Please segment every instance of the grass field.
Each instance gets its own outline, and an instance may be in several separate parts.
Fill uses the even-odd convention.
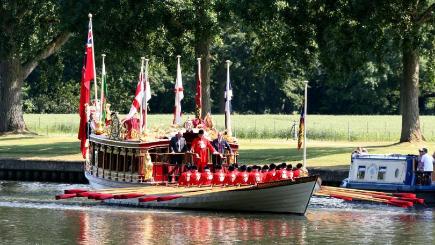
[[[418,148],[424,146],[428,147],[431,151],[435,150],[435,116],[421,116],[422,129],[427,142],[419,144],[395,144],[399,138],[401,123],[401,116],[345,116],[311,115],[307,118],[308,138],[308,166],[324,166],[347,167],[350,159],[350,154],[357,146],[366,147],[370,153],[416,153]],[[53,159],[66,160],[80,160],[79,143],[76,137],[79,118],[76,114],[61,115],[57,114],[26,114],[25,120],[29,129],[39,134],[38,136],[6,136],[0,137],[0,157]],[[261,163],[280,162],[284,161],[291,162],[301,161],[303,152],[296,149],[296,142],[292,138],[291,126],[294,120],[297,124],[299,115],[233,115],[232,120],[234,132],[239,139],[240,147],[240,163]],[[155,127],[167,126],[172,119],[172,115],[167,114],[163,115],[150,115],[149,124]],[[215,115],[214,120],[218,129],[224,129],[224,115]]]
[[[354,115],[350,116],[316,115],[309,115],[306,120],[307,130],[307,138],[315,140],[338,141],[375,141],[393,142],[399,139],[401,127],[401,116],[379,116],[373,115],[358,116]],[[284,139],[293,137],[293,133],[291,129],[294,121],[298,126],[299,115],[233,115],[232,120],[233,130],[236,136],[241,139],[262,139],[269,138]],[[50,136],[75,136],[79,122],[79,118],[77,114],[25,114],[24,118],[29,129],[41,135]],[[421,128],[427,141],[435,141],[435,116],[421,116]],[[172,120],[172,115],[168,114],[152,114],[149,118],[149,124],[154,127],[167,126]],[[224,115],[215,115],[213,117],[218,129],[224,129]],[[185,120],[188,115],[184,115]]]
[[[4,136],[0,138],[0,158],[49,159],[65,160],[69,161],[82,159],[79,149],[79,142],[76,137],[66,136]],[[338,141],[334,142],[320,141],[309,141],[307,144],[307,158],[308,166],[315,166],[342,167],[347,168],[350,160],[350,154],[357,146],[366,147],[370,153],[400,153],[407,154],[412,153],[416,154],[418,148],[423,146],[428,147],[431,151],[435,150],[435,142],[429,142],[418,144],[402,143],[404,144],[396,144],[389,142],[346,142]],[[278,139],[268,139],[264,140],[258,139],[240,139],[240,155],[239,162],[246,164],[281,162],[285,161],[295,163],[301,161],[303,152],[296,149],[296,142],[292,140]]]

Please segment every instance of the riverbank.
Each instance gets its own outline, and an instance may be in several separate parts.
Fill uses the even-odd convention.
[[[46,136],[12,135],[0,137],[0,179],[40,181],[51,181],[75,183],[81,183],[85,182],[83,174],[83,160],[79,148],[79,142],[74,136]],[[413,144],[409,143],[396,144],[392,142],[353,142],[319,141],[308,141],[308,148],[307,166],[311,173],[320,175],[324,182],[328,183],[337,184],[347,177],[351,152],[358,146],[367,148],[370,153],[381,154],[395,153],[408,154],[416,153],[417,149],[424,146],[431,150],[435,149],[435,142],[429,142]],[[265,164],[285,162],[294,164],[302,161],[302,151],[297,150],[297,142],[292,140],[278,139],[240,139],[239,162],[243,164]]]
[[[34,181],[60,182],[61,183],[88,183],[84,175],[84,166],[83,161],[71,161],[47,160],[16,159],[7,158],[3,159],[0,159],[0,180]]]
[[[81,161],[82,157],[79,148],[79,142],[75,136],[42,136],[13,135],[0,137],[0,158],[8,158],[28,160],[48,160],[71,161]],[[417,154],[417,150],[422,147],[426,147],[431,151],[435,149],[435,142],[411,143],[405,143],[397,144],[393,142],[358,142],[336,141],[317,141],[309,140],[307,143],[307,166],[314,167],[339,168],[347,168],[349,164],[351,152],[358,146],[367,148],[369,153],[378,154],[400,153],[401,154]],[[295,163],[302,161],[302,150],[297,150],[297,142],[293,140],[277,139],[240,139],[239,162],[243,164],[268,164],[274,162],[286,162]]]
[[[19,159],[5,158],[0,160],[0,180],[32,181],[42,181],[66,183],[87,183],[84,174],[84,166],[83,161],[71,161],[51,160]],[[323,182],[335,185],[339,184],[348,174],[348,169],[344,168],[311,167],[310,167],[307,170],[313,175],[318,175],[322,178]]]

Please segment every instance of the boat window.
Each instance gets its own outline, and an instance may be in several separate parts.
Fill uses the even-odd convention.
[[[395,173],[395,178],[398,178],[399,176],[399,170],[400,169],[396,168]]]
[[[366,167],[364,166],[359,166],[358,169],[357,175],[357,179],[364,179],[365,177],[365,173]]]
[[[381,166],[379,167],[378,176],[378,180],[384,180],[385,178],[386,171],[386,167],[385,166]]]

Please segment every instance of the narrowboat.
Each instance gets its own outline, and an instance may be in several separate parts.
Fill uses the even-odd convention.
[[[415,193],[420,198],[424,198],[426,203],[432,206],[435,204],[435,176],[432,176],[432,180],[431,183],[423,183],[420,179],[417,169],[418,161],[418,156],[414,155],[388,154],[390,155],[372,154],[355,154],[351,157],[351,161],[348,178],[342,182],[342,187],[357,189],[394,192],[404,192]]]

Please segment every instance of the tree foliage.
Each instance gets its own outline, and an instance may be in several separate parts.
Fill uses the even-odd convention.
[[[123,113],[127,112],[133,99],[141,56],[150,58],[150,77],[153,96],[150,102],[151,113],[170,113],[173,109],[173,91],[176,67],[176,55],[181,54],[185,98],[183,104],[183,112],[193,112],[196,68],[196,57],[203,57],[203,72],[208,80],[204,85],[210,87],[210,110],[214,113],[223,111],[223,93],[226,76],[225,60],[231,60],[231,78],[234,91],[233,108],[236,113],[289,113],[298,111],[302,103],[303,81],[310,81],[309,102],[310,113],[338,114],[397,114],[401,112],[401,85],[404,75],[403,47],[412,46],[418,54],[419,68],[420,107],[422,113],[435,113],[434,8],[434,1],[376,1],[344,0],[334,1],[246,0],[196,0],[106,1],[102,2],[72,1],[41,1],[22,0],[16,2],[2,1],[0,60],[19,59],[22,67],[31,60],[38,60],[25,78],[22,106],[26,112],[51,113],[72,113],[77,110],[80,74],[87,31],[87,12],[93,13],[96,62],[98,75],[101,63],[100,54],[106,53],[106,66],[108,73],[109,99],[113,109]],[[68,34],[68,40],[56,54],[35,59],[42,50],[62,34]]]

